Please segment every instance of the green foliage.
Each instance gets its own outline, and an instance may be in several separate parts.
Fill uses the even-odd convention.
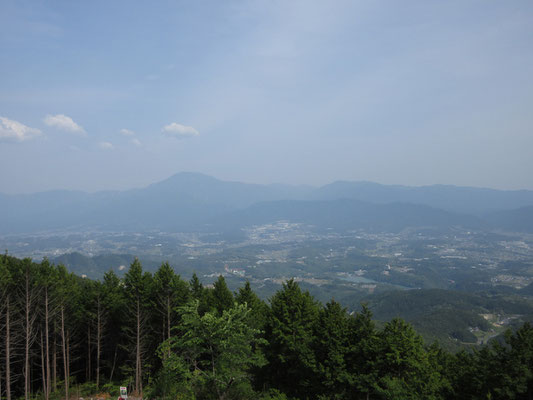
[[[123,284],[119,277],[115,274],[113,270],[111,270],[104,274],[102,292],[103,290],[103,301],[107,310],[110,314],[110,320],[120,322],[126,305],[126,301]]]
[[[267,304],[263,301],[255,294],[251,288],[250,282],[246,280],[245,286],[239,289],[235,297],[235,301],[239,304],[246,304],[250,310],[248,321],[249,325],[257,329],[263,330],[268,316],[269,310]]]
[[[225,280],[223,276],[219,276],[215,282],[213,286],[213,290],[209,291],[210,295],[210,308],[216,310],[219,316],[225,311],[233,307],[234,302],[234,298],[232,292],[228,288]]]
[[[168,262],[162,264],[154,275],[153,290],[151,296],[154,300],[154,308],[156,312],[152,317],[152,324],[161,329],[161,342],[169,338],[171,329],[177,322],[177,316],[175,310],[176,307],[186,304],[189,300],[191,296],[187,282],[183,281],[174,271],[170,266]]]
[[[363,395],[369,395],[375,393],[375,387],[378,376],[378,370],[377,359],[379,354],[380,340],[379,334],[372,319],[372,314],[366,304],[363,304],[360,312],[356,314],[354,318],[350,319],[350,324],[347,338],[349,346],[349,350],[346,356],[347,371],[349,378],[349,388]]]
[[[0,294],[5,295],[8,291],[10,286],[13,282],[12,274],[8,266],[7,262],[3,261],[5,257],[0,257]]]
[[[264,365],[264,359],[261,353],[255,350],[256,345],[262,341],[258,337],[260,332],[252,328],[246,323],[249,310],[246,305],[239,305],[224,311],[221,316],[216,312],[208,312],[201,316],[198,310],[199,301],[197,300],[192,303],[180,308],[181,322],[178,328],[179,333],[163,344],[159,350],[162,357],[170,348],[171,356],[164,360],[162,372],[158,378],[165,392],[160,395],[183,393],[184,387],[187,393],[194,393],[197,399],[226,398],[246,398],[247,394],[252,394],[249,371],[251,367]]]
[[[124,277],[124,283],[126,296],[135,302],[140,299],[143,303],[151,300],[149,295],[152,282],[151,274],[147,272],[143,274],[142,266],[138,258],[135,258]]]
[[[332,300],[320,309],[316,323],[313,336],[313,346],[316,360],[315,369],[316,378],[314,381],[316,385],[315,392],[331,396],[335,395],[340,396],[344,394],[348,391],[349,376],[346,364],[346,357],[349,351],[349,347],[348,334],[350,326],[350,318],[345,309],[341,308],[340,304]]]
[[[265,337],[268,343],[265,352],[269,364],[265,372],[272,385],[280,389],[291,396],[307,396],[312,392],[313,380],[313,372],[316,368],[316,362],[313,347],[313,332],[320,308],[317,303],[308,292],[302,292],[298,284],[292,279],[283,284],[282,289],[275,294],[271,300],[271,312],[265,330]]]
[[[181,279],[179,275],[176,275],[174,271],[170,266],[168,262],[163,263],[154,276],[154,285],[155,295],[164,306],[167,299],[170,299],[171,305],[173,307],[187,303],[190,297],[189,287],[186,282]]]
[[[194,299],[201,300],[203,296],[203,294],[204,288],[195,272],[192,276],[192,277],[189,283],[192,295]]]
[[[499,314],[523,315],[531,313],[531,306],[525,301],[512,296],[484,293],[471,293],[447,290],[433,289],[390,291],[369,297],[369,305],[378,321],[388,321],[399,315],[413,326],[425,339],[428,344],[437,340],[449,351],[455,351],[477,342],[477,337],[470,331],[474,328],[489,335],[493,327],[481,314]]]
[[[161,344],[158,354],[163,360],[163,366],[158,373],[155,379],[146,391],[147,398],[152,399],[160,399],[164,400],[169,399],[195,399],[191,383],[193,376],[183,358],[174,352],[170,352],[170,340]]]
[[[441,388],[441,378],[437,371],[431,368],[427,353],[424,348],[421,336],[416,333],[412,326],[400,319],[396,318],[386,324],[380,335],[380,345],[377,362],[378,371],[377,392],[387,398],[393,399],[402,398],[411,398],[416,399],[420,398],[431,399],[437,398]]]
[[[276,389],[270,389],[268,392],[264,393],[260,399],[263,400],[289,400],[287,396],[283,393]]]
[[[468,352],[449,353],[436,343],[426,348],[421,337],[409,323],[397,318],[377,327],[368,306],[364,304],[358,313],[351,315],[335,300],[322,306],[293,280],[286,282],[267,304],[259,299],[248,282],[233,295],[228,289],[224,278],[219,277],[212,289],[204,288],[195,275],[189,284],[176,275],[168,263],[163,263],[153,277],[135,260],[122,280],[110,270],[101,283],[79,278],[60,266],[51,265],[46,259],[40,264],[3,255],[0,260],[0,360],[6,361],[7,298],[11,298],[9,305],[10,340],[14,350],[10,354],[12,398],[24,396],[23,363],[24,315],[24,289],[28,283],[33,301],[30,349],[32,368],[31,392],[35,398],[44,398],[42,383],[44,328],[44,294],[49,293],[49,348],[62,349],[61,324],[63,315],[67,335],[70,376],[63,378],[62,351],[56,351],[57,378],[50,399],[59,398],[65,382],[71,382],[71,393],[90,396],[97,391],[94,383],[96,358],[95,323],[97,316],[102,324],[100,390],[115,394],[120,385],[129,386],[130,393],[138,380],[145,385],[144,398],[201,400],[222,399],[278,400],[317,399],[323,400],[390,399],[533,399],[533,327],[527,323],[505,334],[502,339]],[[442,292],[431,292],[426,300],[430,308],[436,307]],[[477,320],[459,311],[455,317],[473,324]],[[411,306],[416,295],[401,295]],[[466,298],[459,295],[454,302],[458,304]],[[0,366],[3,378],[6,371],[3,361]],[[138,370],[136,362],[139,356],[142,362]],[[100,301],[103,308],[98,314]]]
[[[513,334],[508,330],[505,335],[505,342],[506,346],[501,346],[497,343],[493,344],[502,363],[505,372],[500,381],[500,390],[495,390],[496,395],[517,394],[528,393],[528,395],[533,395],[533,327],[528,323],[526,323]]]
[[[495,341],[471,353],[461,352],[452,359],[452,366],[449,370],[448,378],[451,382],[455,397],[459,399],[484,399],[488,398],[507,399],[524,399],[533,397],[533,329],[530,324],[526,323],[514,333],[507,331],[505,335],[505,340],[503,344]]]

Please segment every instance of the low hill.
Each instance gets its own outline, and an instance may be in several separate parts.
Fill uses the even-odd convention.
[[[496,322],[503,320],[509,322],[516,318],[530,320],[533,313],[533,302],[517,296],[511,296],[500,294],[478,293],[474,294],[456,291],[437,289],[422,289],[418,290],[394,291],[385,292],[370,296],[363,299],[369,306],[377,320],[386,321],[396,317],[400,317],[411,323],[423,336],[427,344],[437,340],[449,349],[457,349],[462,344],[475,343],[498,335],[506,327]],[[488,320],[482,316],[494,315],[494,320]]]
[[[427,227],[448,228],[454,226],[460,226],[474,228],[481,228],[484,224],[476,217],[456,214],[426,206],[401,203],[383,204],[374,204],[357,200],[344,199],[328,201],[287,201],[265,202],[256,204],[243,210],[235,211],[214,220],[214,225],[220,229],[226,226],[245,226],[267,224],[275,221],[284,220],[312,225],[322,229],[348,230],[361,229],[372,231],[378,231],[397,232],[408,227]]]
[[[493,226],[509,231],[533,233],[533,205],[512,210],[504,210],[488,214],[484,219]]]
[[[111,269],[120,274],[127,269],[135,257],[133,255],[125,254],[111,254],[99,255],[92,257],[87,256],[77,252],[74,252],[61,255],[51,260],[54,264],[63,265],[70,271],[80,276],[84,275],[92,279],[101,279],[104,272],[108,271]]]

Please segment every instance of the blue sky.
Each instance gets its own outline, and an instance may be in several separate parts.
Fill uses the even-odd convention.
[[[18,193],[57,189],[95,190],[140,187],[182,171],[199,171],[221,179],[260,183],[297,183],[318,185],[337,180],[363,180],[407,185],[450,184],[511,189],[533,189],[533,3],[529,1],[275,1],[45,1],[0,1],[0,193]]]

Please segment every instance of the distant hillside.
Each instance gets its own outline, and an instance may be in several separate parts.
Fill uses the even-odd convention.
[[[506,230],[512,231],[533,233],[533,206],[529,206],[513,210],[505,210],[489,214],[485,218],[491,225]]]
[[[315,226],[322,229],[348,230],[361,229],[375,231],[397,232],[408,227],[426,227],[449,228],[455,226],[460,226],[472,228],[480,228],[483,224],[477,217],[455,214],[426,206],[400,203],[384,204],[374,204],[356,200],[344,199],[329,201],[282,201],[259,203],[245,209],[236,211],[215,219],[215,226],[221,229],[225,226],[243,226],[258,225],[280,220],[303,223]]]
[[[484,188],[462,187],[450,185],[437,185],[414,187],[395,185],[385,185],[369,182],[356,182],[338,181],[317,189],[312,195],[315,200],[329,200],[343,198],[350,198],[375,203],[383,203],[400,202],[426,205],[454,212],[474,214],[480,216],[486,213],[498,210],[519,208],[528,205],[533,205],[533,191],[524,190],[510,191],[497,190]]]
[[[376,319],[386,321],[396,317],[400,317],[411,323],[425,338],[427,342],[438,340],[449,348],[453,348],[455,343],[475,343],[477,339],[472,330],[478,329],[490,335],[492,327],[480,314],[520,315],[529,320],[533,314],[533,303],[517,297],[502,295],[491,295],[483,293],[472,294],[463,292],[439,289],[419,289],[421,290],[390,291],[366,297],[362,302],[367,302]]]
[[[526,296],[533,296],[533,283],[530,284],[526,286],[521,289],[520,289],[519,293]]]
[[[63,265],[73,272],[81,276],[85,274],[88,278],[95,279],[101,279],[103,274],[111,269],[118,273],[123,265],[127,269],[134,259],[134,255],[125,254],[115,255],[111,254],[99,255],[93,257],[89,257],[77,252],[64,254],[51,260],[54,264]]]
[[[400,230],[407,226],[434,226],[443,227],[459,225],[471,227],[486,226],[477,218],[465,214],[470,213],[478,216],[493,210],[507,210],[518,207],[526,207],[512,212],[492,213],[488,217],[493,228],[531,230],[533,191],[504,191],[446,186],[411,187],[382,185],[366,182],[338,182],[316,189],[308,186],[262,185],[222,181],[205,175],[193,173],[180,173],[145,188],[123,191],[105,191],[91,194],[77,191],[53,191],[33,194],[17,195],[0,194],[0,234],[26,233],[66,229],[129,230],[144,231],[148,230],[181,231],[220,229],[222,221],[224,229],[284,219],[305,222],[322,227],[346,229]]]

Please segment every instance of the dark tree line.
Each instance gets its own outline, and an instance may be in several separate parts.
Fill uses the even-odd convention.
[[[435,344],[427,347],[411,326],[400,319],[395,319],[377,328],[366,305],[353,315],[333,300],[325,305],[319,303],[291,279],[266,303],[257,297],[248,283],[235,293],[230,292],[222,276],[210,287],[203,286],[195,274],[187,283],[165,262],[154,274],[144,271],[139,261],[135,259],[122,280],[110,270],[101,281],[83,279],[70,273],[62,266],[17,259],[6,255],[0,257],[0,395],[1,399],[36,398],[49,399],[70,398],[81,385],[94,394],[125,386],[146,398],[175,399],[533,399],[533,328],[527,323],[515,332],[507,332],[503,342],[493,342],[477,350],[450,354]]]

